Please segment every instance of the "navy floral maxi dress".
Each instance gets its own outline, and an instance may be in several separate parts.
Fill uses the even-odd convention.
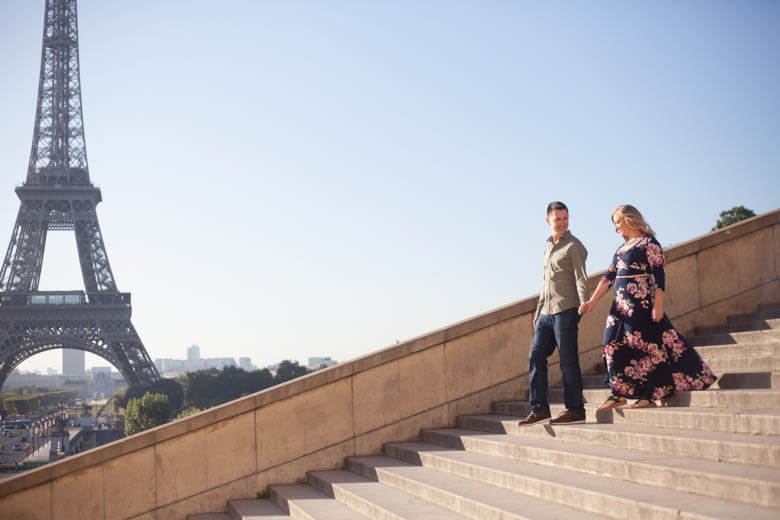
[[[657,289],[665,290],[664,259],[662,248],[654,237],[645,234],[637,243],[623,251],[618,249],[608,270],[602,280],[610,286],[614,284],[614,301],[607,319],[603,348],[603,357],[606,365],[608,381],[614,395],[629,398],[656,400],[672,396],[678,391],[695,390],[704,390],[714,382],[716,377],[687,340],[676,331],[666,313],[658,323],[650,319]]]

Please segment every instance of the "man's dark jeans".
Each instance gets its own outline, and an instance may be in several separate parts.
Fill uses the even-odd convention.
[[[548,387],[548,366],[547,359],[554,351],[557,343],[560,356],[560,366],[563,376],[564,401],[566,408],[585,417],[582,376],[578,356],[578,325],[580,317],[575,307],[552,315],[540,314],[534,332],[533,346],[530,353],[530,405],[533,412],[549,415],[550,411],[547,397]]]

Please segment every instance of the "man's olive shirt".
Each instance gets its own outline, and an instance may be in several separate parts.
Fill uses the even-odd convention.
[[[588,300],[586,284],[587,278],[585,266],[587,251],[583,244],[567,230],[559,239],[558,244],[554,243],[552,236],[547,239],[544,255],[544,277],[535,316],[538,317],[540,313],[549,315],[558,313],[578,306]]]

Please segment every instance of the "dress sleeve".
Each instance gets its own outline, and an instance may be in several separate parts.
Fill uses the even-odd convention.
[[[618,256],[616,252],[608,269],[604,276],[602,277],[601,281],[607,284],[608,287],[611,287],[613,285],[616,278],[617,272],[616,263],[617,265],[617,258]]]
[[[665,291],[665,281],[664,258],[663,251],[658,241],[654,238],[652,238],[647,245],[646,251],[649,268],[655,279],[656,286],[663,291]]]

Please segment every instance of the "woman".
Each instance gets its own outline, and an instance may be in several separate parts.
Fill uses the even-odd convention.
[[[630,205],[622,205],[613,211],[612,220],[617,231],[626,241],[616,252],[607,272],[600,281],[591,298],[580,306],[580,314],[590,312],[597,301],[614,285],[614,302],[608,315],[604,338],[603,353],[612,394],[598,409],[604,410],[625,405],[628,398],[638,399],[631,408],[649,408],[657,406],[655,401],[672,396],[678,391],[707,389],[717,378],[692,346],[675,329],[663,309],[665,284],[663,251],[653,231],[636,208]]]

